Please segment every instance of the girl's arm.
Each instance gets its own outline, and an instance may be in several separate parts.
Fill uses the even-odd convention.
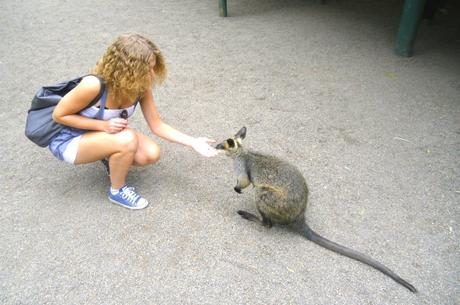
[[[194,138],[179,131],[162,121],[156,107],[153,97],[153,93],[151,89],[149,89],[140,101],[141,108],[144,116],[152,132],[160,137],[169,141],[191,147],[200,154],[208,157],[215,156],[218,152],[208,144],[216,142],[210,139],[199,137],[201,138]]]
[[[85,117],[78,114],[80,111],[88,106],[90,102],[94,100],[100,91],[101,85],[99,79],[94,76],[87,76],[72,90],[64,96],[53,111],[53,120],[60,124],[75,128],[87,130],[104,131],[110,133],[118,132],[124,129],[127,125],[127,121],[123,119],[115,119],[108,121],[99,120]]]

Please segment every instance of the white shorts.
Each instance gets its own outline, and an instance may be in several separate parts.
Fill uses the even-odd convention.
[[[75,161],[77,154],[78,150],[79,142],[81,138],[81,135],[72,139],[68,144],[63,153],[63,160],[66,162],[73,164],[75,163]]]
[[[53,153],[54,156],[61,160],[69,163],[74,164],[77,155],[79,143],[82,134],[86,132],[86,130],[82,130],[66,127],[65,127],[53,138],[48,146],[49,150]]]

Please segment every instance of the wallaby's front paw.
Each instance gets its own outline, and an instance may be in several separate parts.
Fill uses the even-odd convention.
[[[250,213],[246,211],[240,210],[238,210],[237,213],[243,218],[247,220],[259,222],[261,221],[255,215]]]
[[[238,194],[242,194],[242,191],[240,187],[235,186],[234,189],[234,191],[238,193]]]
[[[238,210],[237,213],[238,214],[243,218],[249,220],[251,219],[252,214],[251,214],[248,212],[242,210]]]

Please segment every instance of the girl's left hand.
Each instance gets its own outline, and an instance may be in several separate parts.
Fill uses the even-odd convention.
[[[217,142],[214,140],[202,137],[198,137],[200,138],[195,138],[195,139],[192,144],[192,148],[197,152],[203,156],[208,157],[212,157],[216,156],[219,152],[213,147],[209,145]]]

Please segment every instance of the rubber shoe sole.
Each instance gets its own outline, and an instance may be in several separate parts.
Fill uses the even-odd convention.
[[[134,206],[131,206],[125,205],[115,200],[113,200],[109,195],[108,199],[113,203],[128,209],[134,210],[138,210],[146,208],[149,204],[149,202],[148,201],[144,199],[145,200],[140,199],[140,201],[144,201],[145,202],[141,204],[140,205],[138,201],[138,205]]]

